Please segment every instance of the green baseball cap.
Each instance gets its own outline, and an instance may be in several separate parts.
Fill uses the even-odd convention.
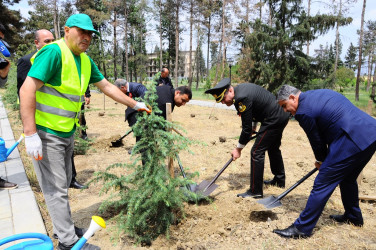
[[[74,14],[67,19],[65,26],[70,27],[77,27],[85,30],[92,31],[99,36],[100,36],[100,33],[96,30],[95,30],[93,26],[92,21],[88,15],[84,14]]]

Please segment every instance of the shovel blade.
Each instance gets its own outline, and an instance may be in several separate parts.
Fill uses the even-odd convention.
[[[204,196],[208,196],[219,186],[215,184],[214,183],[208,187],[208,185],[211,183],[209,182],[210,181],[204,180],[197,186],[196,186],[195,190],[191,190],[194,192],[198,194],[200,194]]]
[[[119,140],[115,141],[112,141],[111,143],[113,148],[114,147],[120,147],[124,145],[122,142],[122,140],[119,141]]]
[[[278,198],[274,196],[270,196],[270,197],[265,198],[258,201],[257,202],[257,203],[262,204],[268,209],[272,209],[276,207],[282,206],[282,204]]]

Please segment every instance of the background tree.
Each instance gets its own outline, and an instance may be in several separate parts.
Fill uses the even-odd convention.
[[[311,76],[311,63],[310,59],[302,50],[307,41],[315,40],[317,36],[325,33],[336,24],[337,17],[328,15],[317,15],[308,17],[302,6],[302,1],[298,0],[267,0],[266,2],[270,9],[270,14],[272,18],[272,25],[263,24],[259,18],[251,24],[253,31],[247,39],[247,45],[249,48],[249,58],[245,60],[251,63],[251,68],[246,73],[242,75],[245,80],[267,87],[271,92],[283,84],[292,84],[302,88],[307,85]],[[348,23],[352,19],[346,19]]]
[[[363,0],[363,5],[361,19],[361,27],[359,37],[359,51],[358,64],[358,68],[356,84],[355,97],[355,101],[359,101],[359,91],[360,77],[362,61],[363,40],[363,33],[364,21],[364,17],[366,5],[366,0]]]
[[[375,61],[376,43],[376,21],[367,21],[366,26],[364,32],[364,40],[363,38],[364,44],[364,51],[365,55],[368,59],[367,64],[368,69],[368,73],[366,91],[368,92],[370,88],[371,78],[373,67]]]
[[[350,45],[348,49],[347,53],[345,57],[345,65],[346,67],[355,71],[357,67],[356,54],[357,56],[357,47],[353,46],[353,45],[351,42]]]
[[[332,84],[334,85],[336,77],[336,73],[338,65],[340,59],[341,49],[339,48],[340,44],[340,40],[339,27],[347,24],[345,19],[343,19],[343,15],[348,12],[351,6],[351,4],[355,3],[357,0],[332,0],[333,5],[334,9],[334,13],[336,13],[338,18],[336,22],[336,34],[335,49],[336,55],[335,59],[333,79]]]

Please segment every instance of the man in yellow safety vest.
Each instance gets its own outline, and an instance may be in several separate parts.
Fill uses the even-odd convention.
[[[91,42],[93,33],[100,35],[94,28],[90,17],[85,14],[76,14],[69,17],[64,28],[64,38],[43,47],[36,55],[27,77],[20,90],[20,107],[25,137],[25,144],[28,155],[33,156],[33,163],[38,180],[44,195],[49,213],[53,223],[53,230],[59,239],[58,249],[70,249],[83,234],[85,230],[74,226],[71,215],[68,197],[68,190],[72,174],[71,158],[74,146],[74,133],[77,126],[79,114],[88,84],[94,84],[105,94],[116,101],[139,111],[151,112],[144,103],[136,101],[126,96],[115,86],[106,80],[90,57],[84,53],[88,48]]]

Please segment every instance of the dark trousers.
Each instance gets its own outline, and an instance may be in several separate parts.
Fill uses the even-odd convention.
[[[282,182],[285,182],[285,176],[284,165],[280,149],[282,134],[286,124],[278,128],[274,128],[268,129],[258,135],[254,144],[251,150],[251,162],[250,189],[252,193],[258,193],[263,194],[263,180],[264,170],[265,152],[268,151],[268,155],[269,157],[271,170],[276,179]],[[263,131],[262,125],[259,130]]]
[[[75,179],[77,175],[77,174],[74,161],[74,153],[72,153],[71,161],[72,163],[72,177],[71,182],[73,182],[77,180]]]
[[[79,122],[81,126],[86,126],[86,121],[84,113],[85,107],[85,103],[82,103],[81,110],[79,117]],[[86,130],[87,129],[82,129],[81,131],[81,135],[85,135],[85,136],[87,135]]]
[[[375,152],[376,148],[376,142],[375,142],[365,150],[339,162],[328,161],[324,161],[314,182],[314,185],[309,197],[305,208],[298,218],[293,224],[302,232],[309,235],[311,234],[328,200],[338,184],[340,188],[342,202],[345,210],[345,216],[350,219],[361,220],[362,218],[362,214],[359,205],[358,189],[357,178],[365,166],[369,161]],[[331,158],[329,154],[327,157]]]

